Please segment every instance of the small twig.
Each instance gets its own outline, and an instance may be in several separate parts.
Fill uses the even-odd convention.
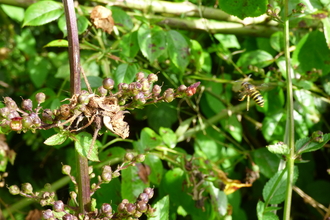
[[[81,73],[84,79],[86,85],[90,94],[92,94],[93,93],[87,78],[85,73],[82,67],[79,69],[81,69]]]

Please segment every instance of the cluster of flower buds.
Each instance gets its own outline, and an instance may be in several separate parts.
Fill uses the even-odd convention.
[[[135,203],[131,203],[126,199],[122,200],[122,202],[118,205],[117,210],[118,212],[114,214],[114,217],[121,219],[137,219],[141,217],[143,213],[151,217],[155,210],[148,204],[149,200],[153,197],[154,193],[154,189],[152,188],[146,188],[138,197]]]
[[[54,204],[55,200],[55,193],[53,192],[43,192],[41,193],[37,192],[33,192],[33,188],[31,184],[29,183],[25,183],[21,185],[21,190],[17,185],[13,185],[9,187],[8,186],[9,192],[13,195],[17,195],[19,194],[27,198],[29,198],[37,200],[40,204],[42,206],[50,205]],[[49,186],[46,187],[49,188]]]
[[[33,104],[31,99],[27,99],[23,100],[21,104],[21,108],[19,108],[15,101],[9,97],[4,97],[4,101],[5,107],[0,108],[0,133],[8,133],[11,131],[21,132],[21,131],[25,132],[29,130],[33,132],[37,129],[42,125],[42,120],[39,118],[38,113],[40,109],[40,104],[44,102],[46,97],[44,93],[37,93],[36,98],[38,105],[34,110],[33,108]]]

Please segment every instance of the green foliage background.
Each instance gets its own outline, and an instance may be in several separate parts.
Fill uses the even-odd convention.
[[[111,9],[115,24],[114,32],[110,35],[90,25],[89,13],[96,2],[82,1],[77,9],[82,64],[91,85],[94,89],[100,86],[104,77],[114,78],[117,86],[120,82],[132,83],[137,72],[157,73],[164,90],[170,87],[176,88],[182,84],[188,85],[201,80],[199,91],[190,99],[177,100],[173,102],[147,106],[143,109],[132,110],[125,118],[131,129],[129,140],[123,141],[106,131],[100,139],[99,157],[102,164],[92,163],[97,169],[103,164],[118,165],[126,151],[146,153],[146,160],[143,164],[151,170],[146,182],[141,177],[142,167],[132,167],[123,171],[121,179],[116,179],[98,191],[95,196],[99,203],[110,202],[115,206],[124,198],[132,200],[148,186],[154,187],[156,194],[153,202],[160,213],[151,219],[220,219],[230,216],[234,219],[256,219],[258,202],[263,196],[263,189],[269,178],[275,176],[281,157],[269,152],[264,146],[284,141],[286,117],[285,61],[283,51],[283,36],[281,24],[266,19],[250,21],[243,18],[264,15],[268,3],[264,1],[241,1],[241,4],[232,5],[222,1],[200,5],[197,1],[194,13],[183,13],[185,2],[162,2],[162,10],[153,5],[153,10],[148,10],[147,1],[138,8],[132,4],[125,7],[118,2],[109,0],[102,3],[115,2]],[[44,92],[48,100],[43,104],[44,108],[56,109],[62,100],[69,97],[69,63],[65,38],[67,34],[64,19],[63,8],[60,2],[47,1],[47,11],[31,7],[5,5],[0,3],[1,28],[0,43],[0,95],[13,97],[20,104],[21,97],[34,99],[35,93]],[[320,130],[327,134],[329,129],[330,61],[329,41],[330,37],[329,3],[309,4],[305,0],[307,7],[304,14],[293,14],[290,21],[291,29],[292,60],[294,91],[295,136],[297,140],[308,137],[315,131]],[[6,144],[17,153],[15,164],[1,164],[1,171],[10,174],[5,179],[7,185],[29,182],[37,189],[43,188],[44,184],[62,180],[61,163],[74,166],[74,148],[72,142],[67,141],[57,146],[46,146],[43,142],[57,131],[51,130],[33,133],[17,134],[12,132],[6,136]],[[327,170],[330,164],[328,145],[321,149],[303,154],[304,163],[296,164],[300,174],[295,185],[319,203],[328,208],[329,201],[330,180]],[[8,219],[23,219],[31,209],[42,209],[38,204],[21,205],[18,210],[6,210],[6,206],[16,205],[22,198],[10,195],[4,186],[0,189],[1,209]],[[254,100],[250,101],[250,110],[246,112],[246,100],[239,102],[240,83],[250,74],[254,85],[267,85],[260,91],[265,101],[265,107],[256,106]],[[304,202],[304,197],[294,193],[292,211],[293,219],[320,219],[323,213]],[[239,189],[227,196],[223,191],[219,170],[223,171],[229,179],[245,182],[250,175],[257,173],[260,177],[253,181],[253,186]],[[73,187],[67,183],[57,190],[58,199],[68,200],[68,190]],[[188,161],[192,161],[193,169],[203,175],[203,184],[196,186],[196,173],[187,169]],[[235,16],[220,19],[224,11]],[[203,13],[204,7],[217,14]],[[291,1],[291,9],[296,8],[297,1]],[[273,5],[280,10],[282,5]],[[204,201],[199,207],[197,201]],[[223,10],[213,9],[213,5]]]

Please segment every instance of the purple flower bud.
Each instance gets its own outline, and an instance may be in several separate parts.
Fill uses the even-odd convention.
[[[145,188],[144,191],[144,193],[148,194],[149,199],[151,199],[153,197],[154,193],[154,189],[152,188]]]
[[[33,105],[32,100],[28,99],[25,99],[21,104],[22,109],[25,110],[32,111]]]
[[[137,204],[137,210],[142,213],[146,212],[148,208],[147,203],[145,203],[141,201],[140,200]]]
[[[159,95],[161,92],[161,87],[158,85],[154,85],[152,91],[152,92],[155,97],[159,96]]]
[[[11,119],[20,117],[19,113],[16,111],[10,111],[10,113],[8,115],[8,119]]]
[[[33,123],[31,117],[29,116],[23,116],[22,121],[22,125],[24,129],[30,129],[30,127],[31,127]]]
[[[54,203],[54,210],[57,212],[63,212],[64,210],[64,203],[60,200],[56,201]]]
[[[134,204],[130,203],[129,203],[127,204],[126,205],[126,211],[130,214],[134,214],[136,209],[136,206]]]
[[[8,118],[9,112],[10,114],[10,109],[8,107],[4,107],[0,109],[0,116],[3,118]]]
[[[101,209],[103,213],[112,213],[112,208],[110,204],[105,203],[103,204],[102,205]]]
[[[149,199],[149,195],[146,193],[141,193],[139,196],[139,201],[141,201],[145,203],[148,203]]]
[[[193,84],[186,89],[186,92],[187,96],[191,96],[195,94],[198,86],[200,85],[200,82],[196,82],[198,83]]]
[[[114,80],[113,80],[110,78],[105,78],[103,81],[103,87],[108,90],[112,90],[114,86]]]
[[[150,88],[150,84],[147,79],[142,79],[140,82],[142,86],[142,91],[144,92],[148,92]]]
[[[121,90],[127,90],[129,88],[128,84],[124,83],[120,83],[118,86],[118,89]]]
[[[143,79],[144,77],[144,73],[142,72],[140,72],[136,74],[136,78],[138,82],[139,81]]]
[[[110,166],[106,165],[105,167],[104,165],[102,172],[101,177],[104,182],[110,182],[112,178],[112,170]]]
[[[131,153],[126,153],[124,159],[125,157],[125,161],[129,162],[133,160],[134,159],[134,155]]]
[[[187,88],[185,85],[180,85],[178,88],[178,92],[181,93],[185,92]]]
[[[53,214],[52,210],[48,209],[44,211],[43,212],[43,218],[47,220],[47,219],[54,218],[54,214]]]

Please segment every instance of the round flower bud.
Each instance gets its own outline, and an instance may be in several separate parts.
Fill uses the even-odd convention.
[[[157,97],[157,95],[158,97],[161,92],[161,87],[158,85],[154,85],[152,91],[153,95]]]
[[[0,116],[3,118],[8,118],[9,112],[10,114],[10,109],[7,107],[2,107],[4,108],[0,108]]]
[[[126,209],[126,204],[124,203],[120,203],[117,208],[118,212],[124,212]]]
[[[42,194],[42,198],[45,199],[46,199],[50,198],[50,193],[49,192],[45,192]]]
[[[103,81],[103,85],[104,89],[111,90],[113,89],[114,85],[114,80],[110,78],[105,78]]]
[[[142,86],[142,91],[144,92],[148,92],[150,88],[150,84],[147,79],[142,79],[140,82]]]
[[[138,197],[139,201],[145,202],[143,203],[148,203],[149,199],[149,195],[146,193],[142,193],[139,195],[139,199]]]
[[[71,171],[71,166],[67,165],[63,165],[62,168],[62,173],[66,175],[70,175]]]
[[[143,213],[139,211],[136,211],[133,216],[136,218],[140,218],[141,217]]]
[[[31,127],[33,123],[32,120],[30,116],[23,116],[22,121],[23,130],[24,129],[30,129],[30,127]]]
[[[74,218],[73,219],[73,215],[69,214],[66,214],[61,218],[64,220],[73,220]]]
[[[130,203],[129,203],[127,204],[126,205],[126,211],[130,214],[134,214],[136,210],[136,206],[134,204]]]
[[[107,90],[102,86],[101,85],[98,89],[99,94],[103,97],[107,95]]]
[[[54,214],[53,214],[52,210],[48,209],[44,211],[43,212],[43,218],[49,220],[47,219],[54,218]]]
[[[112,178],[115,178],[120,176],[120,173],[117,171],[116,171],[112,173]]]
[[[136,156],[135,159],[136,162],[141,163],[145,160],[145,155],[141,154],[140,154]]]
[[[54,203],[54,210],[57,212],[63,212],[64,210],[64,203],[60,200],[56,201]]]
[[[152,188],[145,188],[144,191],[144,193],[148,194],[149,199],[151,199],[153,197],[154,193],[154,189]]]
[[[78,103],[81,104],[86,105],[90,102],[89,101],[90,98],[88,93],[81,93],[78,98]]]
[[[126,153],[124,158],[125,160],[125,161],[129,162],[133,160],[134,159],[134,155],[131,153]]]
[[[144,77],[144,73],[142,72],[140,72],[136,74],[136,78],[138,82],[139,81],[143,79]]]
[[[10,127],[11,121],[7,120],[0,122],[0,131],[5,134],[11,131],[11,125]]]
[[[147,203],[145,203],[141,201],[140,200],[137,204],[137,211],[141,212],[142,213],[146,212],[148,208]]]
[[[185,92],[187,88],[185,85],[180,85],[178,88],[178,92],[181,93]]]
[[[121,83],[118,85],[118,89],[121,90],[127,90],[129,87],[129,85],[125,83]]]
[[[12,110],[16,111],[18,107],[17,106],[16,102],[11,98],[9,97],[5,97],[4,100],[4,102],[6,106],[7,107],[11,110]]]
[[[46,95],[45,94],[41,92],[42,93],[37,93],[36,96],[35,96],[38,103],[39,104],[43,103],[45,101],[46,97]]]
[[[28,99],[25,99],[21,104],[22,109],[25,110],[32,111],[33,105],[32,100]]]
[[[110,182],[112,178],[112,170],[110,166],[106,165],[105,167],[104,165],[102,172],[101,177],[104,182]]]
[[[39,114],[37,114],[33,112],[30,114],[30,116],[31,118],[34,126],[37,128],[41,126],[41,120],[38,115]]]
[[[101,211],[104,213],[112,213],[112,208],[110,204],[104,203],[103,205],[102,203]]]
[[[15,195],[19,194],[20,192],[20,190],[18,186],[17,185],[13,185],[8,188],[10,193],[10,194]]]
[[[18,112],[16,111],[10,111],[10,113],[8,115],[8,119],[19,118],[20,116]]]
[[[29,183],[26,183],[22,184],[22,185],[21,189],[23,193],[29,194],[33,194],[33,188],[31,184]]]
[[[152,73],[153,74],[149,74],[148,77],[148,81],[151,83],[158,81],[158,76],[157,75]]]

